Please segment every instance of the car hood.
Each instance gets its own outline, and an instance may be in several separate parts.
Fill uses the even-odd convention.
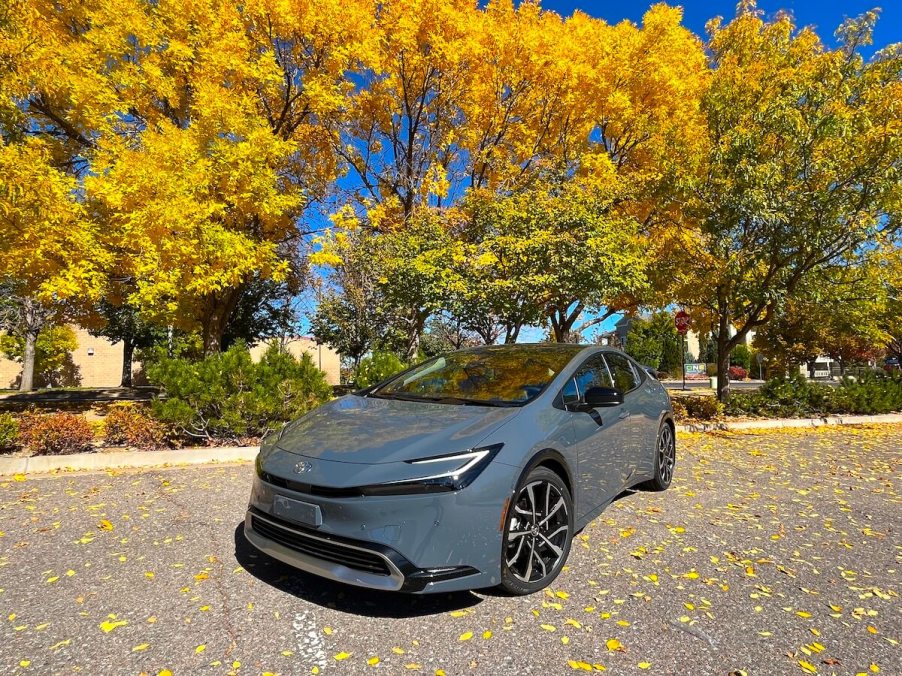
[[[307,457],[343,462],[368,464],[404,461],[467,450],[477,445],[491,433],[516,416],[521,409],[403,401],[347,395],[322,406],[286,426],[276,445],[279,449]]]

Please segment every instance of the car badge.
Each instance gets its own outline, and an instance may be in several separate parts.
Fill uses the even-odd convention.
[[[302,461],[297,463],[294,467],[294,473],[299,474],[306,473],[311,471],[313,467],[312,463],[306,461]]]

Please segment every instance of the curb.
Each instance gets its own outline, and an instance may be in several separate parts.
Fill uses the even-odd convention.
[[[39,456],[15,458],[0,458],[0,476],[19,474],[36,474],[60,471],[97,470],[185,465],[247,461],[253,461],[259,451],[258,447],[213,447],[155,451],[129,451],[105,453],[84,453],[61,456]]]
[[[849,425],[884,424],[902,423],[902,414],[832,416],[821,418],[799,418],[741,421],[730,422],[720,421],[693,423],[677,425],[677,431],[684,432],[699,432],[779,429],[784,428],[811,428],[827,426]]]
[[[19,474],[43,474],[60,471],[99,470],[160,467],[250,461],[254,460],[258,452],[258,447],[226,447],[196,448],[156,451],[129,451],[106,453],[86,453],[61,456],[42,456],[7,458],[0,458],[0,476],[9,476]],[[677,432],[700,432],[792,428],[812,428],[826,426],[902,423],[902,414],[835,416],[823,418],[756,420],[747,421],[694,423],[677,425]]]

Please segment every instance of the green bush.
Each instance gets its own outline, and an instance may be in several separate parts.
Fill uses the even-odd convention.
[[[14,450],[19,444],[19,426],[17,421],[13,415],[9,413],[0,413],[0,452]]]
[[[734,415],[755,415],[769,417],[813,417],[835,414],[879,414],[902,410],[902,377],[865,372],[857,379],[845,378],[838,388],[812,381],[799,374],[788,377],[779,377],[768,381],[756,392],[733,393],[728,403],[727,412]]]
[[[730,358],[731,365],[739,366],[743,368],[747,371],[751,369],[752,356],[751,349],[745,344],[741,343],[733,349]]]
[[[152,411],[155,418],[185,436],[206,439],[220,438],[233,439],[246,436],[262,436],[282,423],[296,418],[329,399],[332,390],[307,353],[298,360],[274,344],[264,355],[260,362],[254,363],[246,347],[239,343],[224,352],[198,360],[160,356],[147,366],[148,381],[162,389],[162,396],[152,403]]]
[[[375,351],[371,356],[362,360],[356,372],[355,385],[359,388],[365,388],[378,383],[404,370],[408,366],[393,352]]]
[[[164,442],[166,435],[166,430],[164,425],[150,416],[143,408],[131,403],[112,405],[103,421],[103,431],[106,443],[110,445],[121,445],[144,449],[150,449],[160,446]]]
[[[40,414],[29,413],[22,416],[19,421],[19,442],[24,449],[36,455],[62,455],[89,451],[93,449],[94,432],[89,422],[81,415],[66,413]]]
[[[902,374],[886,375],[875,373],[864,372],[858,379],[844,378],[834,397],[834,407],[833,412],[842,413],[879,414],[902,411]]]

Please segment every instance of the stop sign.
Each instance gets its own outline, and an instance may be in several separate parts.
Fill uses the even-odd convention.
[[[685,335],[688,331],[690,324],[690,317],[688,313],[680,309],[674,316],[674,323],[678,333]]]

